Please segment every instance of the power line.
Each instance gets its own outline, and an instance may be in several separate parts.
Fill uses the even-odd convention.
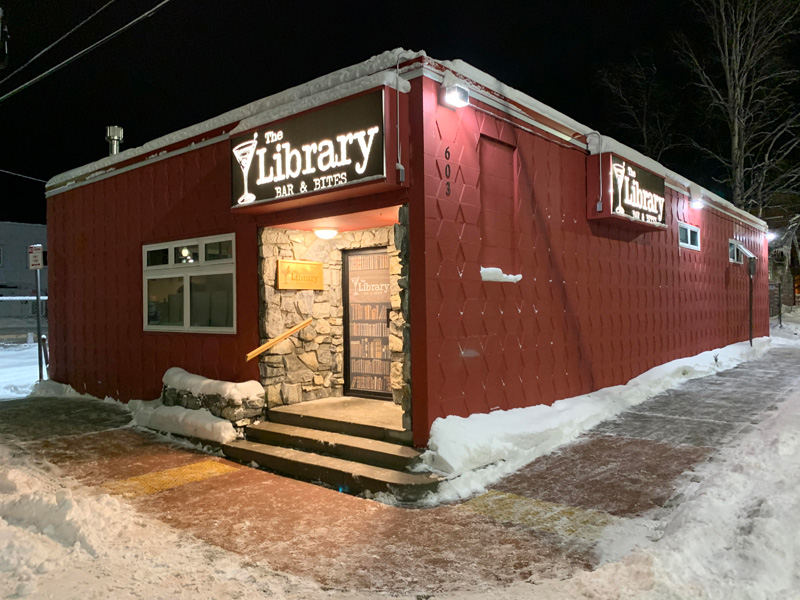
[[[62,62],[8,93],[0,97],[0,103],[19,92],[23,90],[79,58],[128,29],[140,21],[150,16],[171,0],[163,0],[162,2],[114,32]]]
[[[106,8],[115,2],[117,0],[110,0],[98,10],[51,44],[42,50],[21,66],[1,80],[0,81],[0,86],[9,79],[24,69],[41,56],[51,49],[89,21]]]
[[[2,169],[0,169],[0,172],[8,174],[27,179],[46,183],[47,180],[45,180],[13,172]]]

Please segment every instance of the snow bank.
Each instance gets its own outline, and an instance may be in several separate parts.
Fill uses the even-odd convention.
[[[688,598],[775,599],[795,599],[800,598],[800,492],[800,394],[795,393],[780,404],[775,414],[745,435],[735,444],[718,452],[713,459],[697,467],[692,477],[675,493],[684,500],[676,510],[661,518],[622,520],[605,530],[597,549],[604,564],[594,571],[581,573],[571,580],[561,581],[549,580],[535,588],[537,600],[573,599],[610,600],[625,598],[648,600],[668,600]]]
[[[31,394],[38,379],[38,348],[36,344],[14,344],[0,347],[0,399],[12,399],[25,397]]]
[[[429,500],[435,502],[467,497],[485,490],[486,486],[537,458],[574,439],[586,430],[615,415],[687,380],[712,374],[763,355],[770,347],[770,338],[758,338],[752,349],[746,341],[664,364],[647,371],[623,385],[606,388],[584,395],[555,402],[552,406],[538,406],[473,415],[467,418],[453,416],[437,419],[432,425],[428,451],[423,456],[429,466],[452,475]]]
[[[236,555],[183,534],[153,519],[138,514],[125,499],[96,494],[94,490],[77,487],[74,482],[55,479],[53,475],[38,468],[29,455],[0,445],[0,598],[78,598],[153,599],[192,598],[198,600],[213,600],[239,598],[330,598],[330,593],[312,582],[288,575],[279,574]]]
[[[133,419],[136,424],[154,430],[176,434],[224,444],[232,442],[237,438],[237,434],[230,421],[213,416],[207,409],[192,410],[177,406],[163,406],[160,400],[149,401],[131,400],[127,406],[133,415]]]
[[[480,269],[481,278],[483,281],[506,282],[516,283],[522,279],[522,274],[513,275],[505,274],[500,268],[492,267],[485,268],[481,266]]]
[[[217,395],[236,400],[244,400],[251,397],[263,395],[265,391],[262,385],[258,382],[253,380],[240,383],[236,383],[214,380],[190,373],[180,368],[174,367],[167,370],[162,379],[163,383],[169,387],[190,392],[195,396],[206,395]]]

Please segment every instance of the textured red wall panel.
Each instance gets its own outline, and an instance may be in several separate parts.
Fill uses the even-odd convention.
[[[258,345],[257,228],[252,217],[233,217],[230,208],[230,172],[228,143],[221,142],[55,195],[48,200],[48,231],[53,278],[51,313],[53,337],[51,355],[53,378],[97,396],[109,395],[126,401],[132,398],[152,398],[159,395],[163,371],[172,366],[179,366],[208,377],[235,381],[258,378],[257,363],[245,363],[244,354]],[[236,233],[237,334],[209,334],[144,332],[142,328],[142,244],[231,232]]]
[[[541,404],[622,383],[659,364],[748,338],[748,279],[746,266],[728,263],[728,238],[737,238],[760,258],[755,283],[755,336],[768,335],[766,248],[762,233],[715,209],[690,210],[687,197],[667,188],[667,230],[642,233],[614,223],[587,221],[587,157],[581,149],[528,132],[471,107],[454,111],[438,105],[438,85],[423,78],[425,175],[423,235],[412,236],[412,256],[424,250],[426,309],[427,412],[415,411],[417,444],[421,442],[434,418]],[[701,248],[699,252],[678,247],[678,220],[701,227]],[[480,281],[480,267],[499,267],[506,273],[524,275],[518,284]],[[412,304],[420,291],[412,284]],[[416,406],[419,388],[415,380],[414,401]],[[419,332],[412,315],[412,332]]]

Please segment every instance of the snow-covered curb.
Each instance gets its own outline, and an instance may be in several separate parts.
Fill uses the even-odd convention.
[[[164,406],[160,400],[149,401],[131,400],[127,405],[133,416],[134,423],[153,430],[191,437],[223,444],[233,442],[238,436],[230,421],[216,417],[210,413],[207,409],[193,410],[177,406]]]
[[[640,375],[623,385],[606,388],[584,395],[558,401],[550,406],[538,406],[473,415],[467,418],[453,416],[437,419],[432,425],[428,451],[424,455],[425,462],[433,468],[450,474],[450,478],[442,484],[432,502],[465,498],[485,490],[486,486],[537,458],[573,440],[586,430],[615,415],[687,380],[705,376],[734,367],[742,362],[760,357],[770,348],[771,340],[767,337],[755,339],[753,347],[743,342],[663,364]]]

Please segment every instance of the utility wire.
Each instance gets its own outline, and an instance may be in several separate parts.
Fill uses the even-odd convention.
[[[152,15],[171,0],[164,0],[124,26],[95,43],[29,81],[8,93],[0,97],[0,103],[19,92],[23,90],[79,58],[128,29],[142,20]]]
[[[0,81],[0,86],[9,79],[24,69],[41,56],[51,49],[93,18],[102,11],[117,0],[110,0],[98,10],[51,44],[42,50],[21,66],[1,80]]]
[[[2,169],[0,169],[0,172],[8,174],[27,179],[46,183],[47,180],[45,180],[13,172]]]

